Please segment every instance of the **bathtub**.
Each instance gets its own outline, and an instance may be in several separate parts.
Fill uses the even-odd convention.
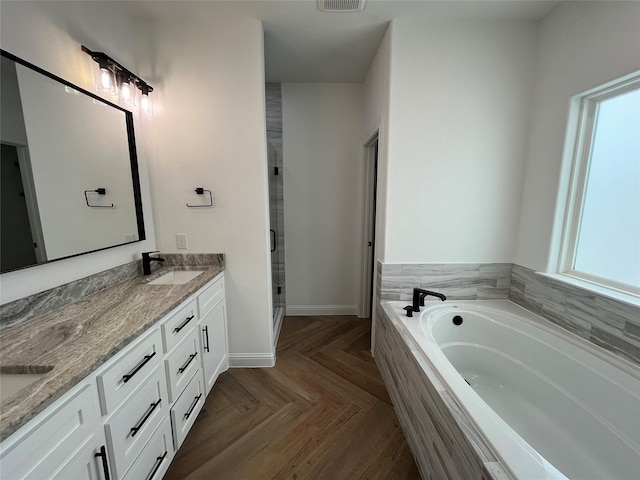
[[[478,430],[487,445],[513,477],[519,479],[585,479],[604,480],[640,478],[640,368],[562,329],[507,300],[494,301],[461,301],[431,302],[412,318],[407,318],[403,309],[407,302],[385,302],[384,311],[396,317],[398,328],[413,341],[413,355],[420,355]]]

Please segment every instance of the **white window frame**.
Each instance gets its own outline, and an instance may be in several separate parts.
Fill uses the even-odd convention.
[[[640,297],[640,288],[576,270],[573,268],[576,252],[581,217],[586,187],[586,182],[590,166],[594,125],[600,103],[604,101],[640,88],[640,73],[624,79],[576,97],[579,102],[579,111],[572,158],[572,167],[564,221],[557,273],[561,275],[584,281],[588,283],[611,291]]]

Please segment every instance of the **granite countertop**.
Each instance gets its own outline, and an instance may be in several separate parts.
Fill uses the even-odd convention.
[[[46,373],[43,377],[4,401],[0,407],[0,441],[5,439],[109,359],[191,295],[224,270],[224,262],[214,265],[182,266],[169,266],[158,269],[150,276],[139,275],[87,296],[67,305],[17,325],[6,328],[0,332],[0,373]],[[205,270],[202,274],[182,285],[149,285],[148,282],[172,270]]]

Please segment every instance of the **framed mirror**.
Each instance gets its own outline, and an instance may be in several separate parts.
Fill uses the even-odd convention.
[[[1,49],[0,124],[1,159],[0,182],[0,273],[144,240],[145,235],[132,113],[19,58]]]

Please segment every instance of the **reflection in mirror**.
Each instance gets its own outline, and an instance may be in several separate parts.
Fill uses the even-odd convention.
[[[4,272],[145,239],[143,223],[132,114],[125,110],[23,61],[3,51],[1,67],[0,130],[1,149],[0,192],[0,271]]]

